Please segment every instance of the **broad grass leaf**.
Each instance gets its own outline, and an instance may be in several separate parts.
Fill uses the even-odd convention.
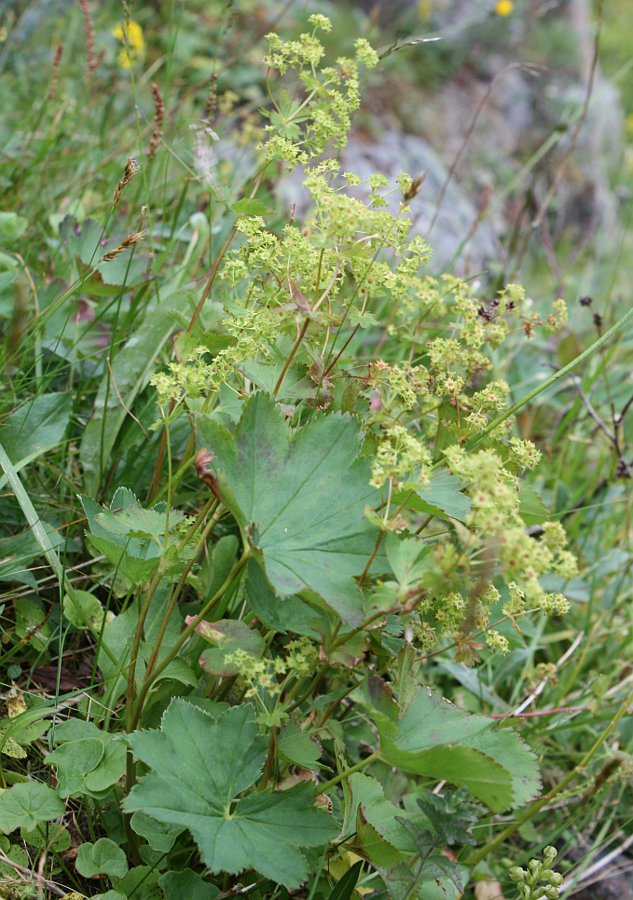
[[[288,887],[297,887],[309,873],[300,848],[325,845],[335,834],[338,828],[328,814],[314,807],[314,788],[306,783],[286,791],[267,790],[239,797],[259,779],[267,753],[268,742],[258,731],[253,711],[249,706],[233,707],[216,718],[182,700],[174,700],[164,714],[160,730],[135,732],[128,738],[134,754],[152,769],[132,790],[124,802],[126,812],[141,811],[161,822],[188,828],[199,846],[203,862],[214,872],[237,873],[252,867],[265,876]]]
[[[378,491],[369,486],[370,464],[368,460],[359,460],[360,436],[351,418],[337,414],[316,419],[293,433],[270,397],[259,392],[248,400],[236,431],[231,433],[210,419],[201,423],[201,430],[214,458],[212,465],[223,497],[240,524],[249,531],[253,545],[260,550],[267,576],[278,597],[289,597],[307,587],[317,594],[350,625],[359,625],[363,618],[363,597],[353,578],[362,573],[375,548],[378,532],[364,517],[365,506],[379,503]]]
[[[63,441],[69,424],[72,405],[72,394],[68,392],[56,392],[38,396],[22,405],[5,420],[0,427],[0,442],[18,472],[40,455],[51,450]],[[6,481],[4,475],[0,480],[0,486]]]
[[[118,352],[112,364],[111,378],[104,378],[99,389],[92,414],[84,430],[80,446],[80,456],[86,492],[95,497],[100,486],[103,473],[108,466],[121,429],[138,395],[148,384],[155,370],[156,361],[169,337],[177,325],[177,313],[186,311],[194,305],[194,296],[186,292],[170,297],[163,290],[161,304],[148,307],[143,321]],[[116,392],[111,385],[116,383]]]
[[[54,790],[47,785],[37,782],[30,781],[19,783],[0,793],[0,831],[7,834],[18,828],[32,830],[41,822],[51,821],[64,813],[64,806]]]
[[[338,881],[329,895],[327,900],[348,900],[354,895],[356,885],[360,876],[363,865],[363,860],[361,859],[352,866]]]
[[[0,539],[0,581],[15,581],[27,584],[33,588],[37,588],[37,583],[29,567],[29,563],[34,559],[40,557],[43,549],[30,528],[22,532]],[[57,529],[51,524],[40,518],[40,524],[52,549],[56,550],[64,544],[64,540]]]

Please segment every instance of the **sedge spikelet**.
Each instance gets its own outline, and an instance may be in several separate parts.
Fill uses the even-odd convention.
[[[95,47],[95,34],[94,23],[90,9],[87,0],[79,0],[79,4],[83,15],[86,46],[87,68],[89,76],[92,76],[97,67],[98,63]]]
[[[111,261],[127,249],[145,238],[145,231],[141,229],[141,231],[133,233],[125,237],[121,243],[103,256],[101,261],[106,262]]]
[[[64,49],[63,43],[60,43],[56,48],[53,59],[49,84],[49,89],[47,95],[47,99],[50,100],[54,98],[57,92],[59,81],[59,72]]]
[[[119,182],[113,196],[113,206],[116,206],[125,188],[137,173],[141,169],[135,157],[129,157],[126,163],[123,176]]]
[[[152,135],[147,155],[150,159],[154,157],[156,153],[162,137],[162,128],[164,121],[164,111],[165,113],[164,101],[158,87],[157,83],[153,82],[151,86],[155,109],[154,114]]]

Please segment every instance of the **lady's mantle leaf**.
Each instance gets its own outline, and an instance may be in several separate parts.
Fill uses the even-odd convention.
[[[307,587],[320,595],[348,624],[358,625],[363,617],[361,592],[352,579],[362,573],[375,548],[378,531],[364,517],[366,505],[376,505],[379,499],[377,492],[369,486],[369,461],[357,459],[360,437],[350,417],[331,415],[314,421],[292,434],[269,396],[259,393],[249,399],[235,433],[230,433],[212,420],[201,423],[201,429],[214,458],[211,464],[223,497],[240,524],[248,529],[252,542],[261,551],[267,575],[278,596],[288,597]]]
[[[63,804],[53,789],[44,784],[36,782],[19,783],[0,793],[0,832],[9,833],[19,827],[23,827],[29,830],[34,829],[38,823],[52,820],[63,814],[64,810]]]
[[[402,770],[447,781],[465,788],[496,812],[525,804],[534,797],[540,787],[539,771],[535,755],[514,731],[495,728],[493,719],[466,713],[424,687],[420,688],[405,709],[399,713],[395,703],[379,690],[378,679],[357,694],[359,701],[370,708],[381,737],[381,756],[388,763]]]
[[[309,784],[303,784],[286,791],[263,791],[238,799],[259,778],[267,752],[267,740],[259,734],[252,709],[247,706],[231,708],[216,718],[182,700],[174,700],[165,712],[159,731],[140,731],[131,735],[129,741],[135,755],[153,769],[131,791],[124,803],[126,812],[141,811],[161,822],[188,828],[199,846],[204,863],[214,872],[237,873],[252,867],[263,875],[290,888],[298,886],[309,872],[299,847],[321,846],[334,837],[338,829],[327,813],[314,808],[314,790]]]

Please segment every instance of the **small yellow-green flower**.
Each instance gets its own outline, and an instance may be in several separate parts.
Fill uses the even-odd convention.
[[[502,16],[510,16],[514,9],[514,5],[512,0],[498,0],[495,6],[495,11],[497,15]]]
[[[113,36],[123,44],[117,57],[117,64],[119,68],[126,70],[130,69],[135,65],[137,61],[143,57],[145,50],[145,42],[142,28],[135,20],[130,20],[116,24],[112,31]]]

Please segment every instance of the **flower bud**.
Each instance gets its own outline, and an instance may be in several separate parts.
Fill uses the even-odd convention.
[[[526,874],[525,870],[522,867],[515,866],[510,868],[508,873],[511,880],[515,882],[523,882],[525,878]]]
[[[543,852],[543,860],[546,866],[550,867],[556,858],[558,854],[558,852],[556,848],[552,846],[547,846]]]

